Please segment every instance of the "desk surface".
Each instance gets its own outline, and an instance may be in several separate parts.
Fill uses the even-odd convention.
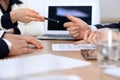
[[[102,73],[98,67],[97,62],[96,60],[88,60],[93,63],[92,64],[92,65],[88,67],[78,68],[71,69],[62,71],[60,71],[60,73],[70,75],[68,74],[72,75],[76,75],[79,76],[84,80],[119,80],[120,78],[115,77],[107,75]],[[65,40],[67,41],[61,40],[42,40],[43,45],[44,43],[44,48],[40,50],[41,49],[36,49],[34,53],[21,55],[19,56],[11,56],[13,57],[17,57],[30,56],[35,55],[48,53],[56,55],[65,56],[81,60],[85,60],[80,53],[80,51],[71,51],[63,52],[65,51],[61,52],[57,51],[52,51],[52,44],[59,43],[72,43],[75,41],[69,41]],[[10,56],[9,58],[11,58]]]

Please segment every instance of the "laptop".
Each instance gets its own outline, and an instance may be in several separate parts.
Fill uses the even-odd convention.
[[[73,38],[71,37],[66,29],[66,27],[65,29],[63,25],[65,22],[69,22],[69,21],[66,17],[67,14],[69,14],[76,17],[80,18],[86,22],[87,24],[92,25],[94,23],[95,23],[93,19],[94,18],[92,13],[95,11],[93,5],[80,5],[82,6],[78,5],[72,5],[74,6],[66,5],[58,5],[60,6],[56,5],[49,5],[46,12],[46,17],[60,21],[59,22],[59,23],[52,21],[46,20],[45,25],[45,33],[41,36],[36,37],[39,39],[62,39],[73,40]]]

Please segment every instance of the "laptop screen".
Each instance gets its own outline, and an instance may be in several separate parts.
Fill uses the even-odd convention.
[[[66,14],[69,14],[76,17],[80,18],[90,25],[91,25],[92,21],[92,6],[49,6],[48,11],[48,18],[52,18],[53,19],[59,20],[59,23],[54,22],[52,21],[48,21],[48,30],[50,30],[54,31],[55,29],[55,31],[59,30],[62,31],[66,31],[66,27],[65,29],[63,26],[64,23],[70,21],[66,18]]]

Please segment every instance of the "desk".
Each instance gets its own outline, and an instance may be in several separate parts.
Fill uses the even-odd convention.
[[[70,75],[68,74],[80,76],[83,80],[120,80],[120,78],[118,78],[104,74],[102,74],[102,73],[98,67],[97,65],[97,61],[95,60],[88,60],[93,63],[92,64],[92,65],[87,67],[79,68],[72,69],[61,71],[60,72],[60,73]],[[19,56],[15,56],[13,57],[18,57],[29,56],[41,54],[50,53],[55,55],[64,56],[65,56],[81,60],[85,60],[80,53],[80,51],[72,51],[62,52],[52,51],[52,46],[51,48],[52,44],[59,43],[72,43],[75,41],[71,41],[57,40],[41,40],[44,45],[44,49],[39,50],[41,49],[36,49],[34,53],[21,55]]]

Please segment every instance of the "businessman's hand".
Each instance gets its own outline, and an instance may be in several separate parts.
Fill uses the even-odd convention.
[[[41,42],[35,38],[30,36],[21,35],[17,35],[16,38],[21,40],[25,40],[28,44],[32,44],[33,45],[37,48],[39,49],[43,48],[43,46]]]
[[[67,18],[72,22],[66,22],[64,25],[65,29],[66,27],[67,29],[69,32],[69,33],[73,38],[78,39],[83,39],[85,33],[85,29],[86,30],[88,26],[87,23],[86,23],[80,19],[72,16],[71,15],[67,15]]]
[[[24,40],[13,39],[9,39],[9,40],[12,44],[12,47],[11,47],[9,55],[19,55],[28,53],[32,53],[33,51],[33,49],[29,47],[29,44]]]
[[[20,8],[22,9],[17,9],[10,12],[11,19],[14,24],[16,21],[19,21],[24,23],[28,23],[32,21],[44,21],[44,17],[39,15],[39,13],[33,10],[26,8]]]
[[[43,46],[42,43],[35,38],[30,36],[20,35],[9,34],[5,34],[4,37],[4,38],[8,40],[11,39],[24,40],[28,43],[26,44],[31,44],[35,46],[35,47],[40,49],[44,47]]]
[[[106,28],[98,29],[97,31],[93,32],[88,28],[85,32],[85,34],[83,40],[82,40],[75,42],[75,44],[88,43],[94,43],[95,44],[100,41],[108,41],[108,31],[112,31],[110,29]],[[112,40],[116,41],[120,41],[119,34],[113,31],[112,32]]]

